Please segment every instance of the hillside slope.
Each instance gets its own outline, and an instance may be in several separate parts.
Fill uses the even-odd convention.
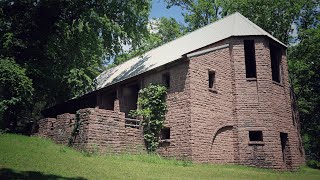
[[[154,155],[106,155],[102,156],[88,154],[79,152],[65,146],[57,145],[47,139],[8,134],[2,134],[0,137],[0,179],[291,179],[320,179],[320,171],[307,168],[303,168],[296,173],[286,172],[282,173],[269,170],[232,165],[194,164],[188,162],[172,160],[167,160]]]

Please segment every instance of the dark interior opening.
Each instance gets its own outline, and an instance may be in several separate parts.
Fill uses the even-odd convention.
[[[55,124],[51,123],[50,128],[52,131],[54,129],[54,125]]]
[[[115,101],[117,97],[117,93],[114,91],[115,92],[103,93],[101,95],[101,104],[99,106],[100,109],[113,110],[114,110],[114,101]]]
[[[246,76],[246,78],[256,78],[256,64],[255,53],[255,49],[254,40],[244,40],[244,44],[245,58]]]
[[[163,140],[170,139],[170,128],[164,127],[166,128],[161,129],[160,135],[160,139]]]
[[[252,141],[263,141],[263,136],[262,131],[249,131],[249,140]]]
[[[125,113],[125,117],[128,118],[133,118],[130,116],[130,112],[131,110],[135,110],[137,109],[137,105],[138,95],[140,87],[139,84],[132,84],[134,85],[127,86],[122,89],[122,95],[120,103],[120,111]]]
[[[285,161],[285,155],[286,157],[285,152],[286,154],[285,150],[287,145],[288,138],[288,134],[286,133],[285,133],[280,132],[281,145],[283,157],[283,161]]]
[[[162,81],[163,85],[169,89],[170,87],[170,73],[166,73],[162,75]]]
[[[215,72],[213,71],[209,71],[208,74],[208,82],[209,88],[213,88],[212,89],[216,87],[214,87],[215,79]]]
[[[271,60],[272,76],[272,80],[280,83],[281,81],[281,63],[282,51],[280,47],[275,46],[271,44],[270,45],[270,54]]]

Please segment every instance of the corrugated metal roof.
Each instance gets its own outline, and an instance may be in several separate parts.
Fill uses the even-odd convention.
[[[284,46],[287,46],[242,15],[237,12],[190,33],[187,34],[177,39],[147,52],[142,56],[133,58],[113,68],[107,70],[102,73],[96,78],[97,84],[97,90],[143,73],[179,59],[184,55],[190,52],[214,43],[232,36],[239,36],[260,35],[267,36]]]

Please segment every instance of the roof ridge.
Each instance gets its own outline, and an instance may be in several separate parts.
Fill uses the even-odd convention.
[[[246,17],[244,16],[240,13],[239,12],[239,17],[240,17],[250,24],[251,25],[257,30],[260,32],[264,33],[268,36],[281,44],[286,47],[288,46],[286,45],[275,37],[260,27],[251,21]]]

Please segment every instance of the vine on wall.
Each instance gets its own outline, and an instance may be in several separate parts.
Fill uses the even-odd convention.
[[[139,97],[137,103],[138,109],[130,112],[133,117],[143,117],[141,124],[143,127],[144,134],[144,138],[148,152],[154,152],[157,148],[159,144],[159,137],[160,131],[163,127],[163,125],[165,118],[165,114],[167,110],[167,106],[165,101],[167,92],[167,87],[160,85],[156,85],[150,84],[149,86],[139,91]]]

